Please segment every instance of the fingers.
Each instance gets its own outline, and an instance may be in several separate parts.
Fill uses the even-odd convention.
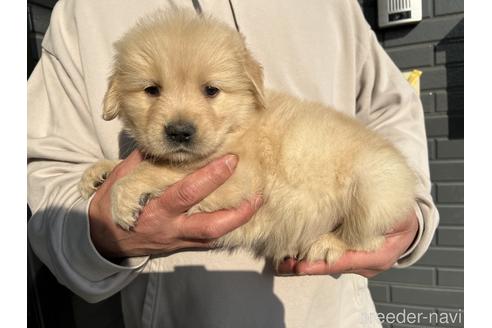
[[[383,271],[373,270],[357,270],[353,272],[352,273],[360,275],[367,278],[372,278],[376,276],[377,275]]]
[[[370,262],[362,256],[358,256],[352,252],[348,251],[338,261],[332,264],[329,264],[324,261],[308,262],[304,261],[298,262],[295,268],[295,272],[302,275],[323,274],[336,274],[348,272],[352,272],[356,270],[364,268],[365,262]]]
[[[258,196],[250,201],[245,201],[240,204],[240,206],[234,209],[222,210],[211,213],[199,213],[188,217],[183,215],[178,223],[179,227],[179,238],[183,239],[204,240],[216,239],[244,224],[249,220],[261,205],[262,201],[262,197]]]
[[[291,259],[282,262],[276,271],[281,275],[288,275],[292,274],[301,275],[322,275],[329,274],[334,275],[344,273],[355,273],[363,275],[370,272],[374,271],[374,270],[358,268],[357,259],[354,260],[351,255],[345,254],[336,262],[330,265],[324,261],[307,262],[303,261],[296,262],[295,260]]]
[[[280,264],[277,270],[279,274],[315,275],[326,274],[356,273],[365,276],[372,276],[379,272],[387,270],[396,262],[395,256],[393,251],[395,240],[388,238],[383,246],[380,250],[374,252],[348,251],[343,254],[337,262],[330,264],[324,261],[317,261],[313,262],[301,261],[297,262],[292,259],[288,259]]]
[[[292,258],[287,258],[278,265],[277,269],[277,273],[281,275],[289,275],[294,273],[297,262],[297,261]]]
[[[249,220],[262,203],[262,198],[258,196],[250,201],[244,201],[240,206],[235,209],[217,211],[212,213],[198,213],[191,216],[181,215],[176,221],[176,225],[173,225],[170,230],[176,229],[172,239],[175,240],[172,248],[166,250],[167,252],[186,249],[207,248],[212,248],[215,240],[245,223]]]
[[[169,187],[163,195],[159,199],[161,204],[165,207],[167,212],[172,215],[180,214],[185,212],[194,205],[198,203],[224,183],[232,174],[237,164],[237,156],[233,155],[227,155],[212,162],[206,166],[192,173],[180,181]]]
[[[300,272],[304,274],[319,274],[319,272],[323,272],[327,274],[354,273],[358,271],[372,270],[381,271],[388,270],[396,261],[393,253],[386,244],[390,246],[391,242],[386,242],[382,249],[374,252],[348,251],[336,262],[330,265],[322,261],[313,263],[303,262],[299,262],[296,268],[296,272]]]
[[[176,249],[176,251],[182,251],[188,249],[208,249],[212,248],[211,241],[209,240],[183,240],[178,242]]]

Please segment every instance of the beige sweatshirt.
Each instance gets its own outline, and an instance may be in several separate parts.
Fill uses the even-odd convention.
[[[55,8],[43,44],[42,56],[28,82],[28,203],[34,213],[28,225],[29,240],[35,252],[61,283],[90,302],[97,302],[121,290],[124,316],[128,327],[379,327],[365,278],[357,275],[284,277],[275,276],[269,263],[254,259],[245,253],[230,255],[224,252],[190,251],[159,257],[130,258],[119,265],[109,262],[98,253],[90,239],[87,214],[88,202],[81,199],[76,186],[84,169],[101,158],[116,159],[126,152],[124,142],[119,137],[121,123],[117,121],[105,122],[101,117],[102,99],[106,89],[113,51],[112,45],[138,18],[159,8],[168,8],[178,5],[176,0],[123,1],[119,0],[60,0]],[[416,207],[421,226],[415,246],[394,266],[401,267],[410,265],[419,259],[428,247],[438,222],[438,214],[431,198],[423,111],[418,98],[380,46],[365,20],[356,0],[273,1],[181,0],[178,6],[197,7],[240,29],[254,55],[265,68],[265,87],[281,90],[303,98],[322,102],[358,119],[393,142],[403,153],[419,175],[421,184]]]

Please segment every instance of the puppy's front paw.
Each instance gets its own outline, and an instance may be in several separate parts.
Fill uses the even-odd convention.
[[[140,203],[140,198],[132,193],[130,190],[125,187],[124,181],[118,181],[113,187],[111,194],[111,201],[112,215],[113,221],[124,229],[127,230],[135,226],[138,217],[140,212],[143,207]]]
[[[79,189],[80,193],[84,199],[88,199],[104,182],[107,178],[117,163],[117,161],[102,160],[90,167],[84,172],[80,182],[79,183]]]
[[[115,184],[111,192],[111,204],[113,221],[124,229],[129,230],[135,226],[138,218],[142,210],[151,198],[152,198],[156,195],[151,192],[140,192],[138,186],[128,179],[122,179]]]

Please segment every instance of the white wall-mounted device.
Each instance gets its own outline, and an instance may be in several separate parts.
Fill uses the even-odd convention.
[[[378,0],[378,23],[380,28],[393,26],[410,23],[414,23],[418,22],[422,20],[422,0]]]

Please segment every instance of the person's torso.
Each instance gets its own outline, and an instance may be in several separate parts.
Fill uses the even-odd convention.
[[[380,327],[377,321],[367,320],[375,313],[365,277],[349,274],[338,277],[324,276],[283,277],[275,276],[271,267],[262,260],[257,260],[244,253],[232,254],[214,251],[189,251],[151,259],[140,276],[122,291],[123,310],[127,327],[352,327]],[[238,26],[254,56],[264,67],[265,87],[289,93],[302,98],[321,102],[349,115],[355,116],[357,55],[359,50],[349,23],[343,23],[343,1],[316,1],[300,4],[294,1],[231,1],[233,12],[229,1],[190,1],[184,1],[179,5],[191,8],[199,4],[204,13],[213,15],[232,26]],[[107,79],[110,73],[113,52],[112,45],[138,18],[159,8],[173,8],[175,2],[170,0],[126,1],[79,1],[76,5],[80,58],[86,85],[87,99],[102,152],[107,159],[121,158],[128,153],[127,145],[131,144],[121,132],[121,123],[117,120],[107,122],[102,119],[102,100],[107,87]]]

